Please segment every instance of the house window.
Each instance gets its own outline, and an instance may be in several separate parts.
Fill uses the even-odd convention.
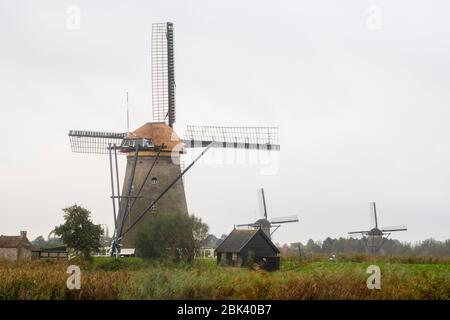
[[[233,261],[237,261],[237,253],[232,253],[232,259]]]

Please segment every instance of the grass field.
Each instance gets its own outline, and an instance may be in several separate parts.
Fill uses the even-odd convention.
[[[307,261],[296,259],[282,259],[281,271],[269,273],[259,270],[253,270],[217,267],[214,260],[196,261],[192,264],[171,264],[146,261],[136,258],[125,259],[97,258],[90,264],[81,261],[75,262],[59,261],[34,261],[30,263],[14,263],[0,262],[0,299],[450,299],[450,263],[445,259],[421,259],[417,264],[416,259],[394,258],[376,260],[361,256],[343,258],[336,262],[328,261],[322,257],[315,257]],[[78,264],[82,270],[80,290],[67,290],[66,285],[67,275],[66,270],[69,264]],[[373,263],[381,267],[381,290],[369,290],[366,286],[367,275],[366,268]]]

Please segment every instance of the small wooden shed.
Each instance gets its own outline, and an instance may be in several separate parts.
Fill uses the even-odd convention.
[[[257,264],[263,269],[270,271],[278,270],[280,259],[279,255],[280,251],[273,243],[263,230],[258,228],[259,229],[234,229],[222,243],[217,247],[215,251],[217,255],[217,264],[223,266],[246,267],[253,263]]]

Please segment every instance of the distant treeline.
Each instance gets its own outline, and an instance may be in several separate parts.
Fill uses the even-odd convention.
[[[282,246],[282,251],[285,252],[301,254],[304,253],[324,253],[328,254],[335,253],[366,253],[366,243],[364,239],[346,238],[333,239],[329,237],[322,241],[313,241],[311,238],[305,245],[300,242]],[[429,239],[414,244],[401,242],[397,240],[387,239],[382,247],[383,253],[393,255],[412,255],[435,256],[450,256],[450,240],[440,241]]]

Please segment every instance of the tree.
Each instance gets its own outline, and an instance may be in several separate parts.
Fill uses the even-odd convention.
[[[450,255],[450,239],[445,241],[438,241],[433,239],[429,239],[419,242],[414,245],[394,239],[386,239],[382,247],[385,254],[394,255],[410,255],[433,256],[441,256]],[[289,250],[291,252],[297,252],[299,244],[304,252],[313,253],[332,253],[366,253],[366,239],[348,238],[343,238],[335,239],[328,237],[322,242],[318,241],[314,242],[311,238],[304,247],[301,243],[291,243]]]
[[[39,236],[31,242],[35,245],[40,246],[41,246],[45,244],[46,242],[43,236],[41,235]]]
[[[193,215],[190,216],[190,221],[192,229],[192,232],[194,240],[194,249],[196,250],[200,248],[201,246],[205,245],[205,243],[209,235],[208,233],[209,229],[209,226],[205,223],[203,223],[200,217],[197,217]]]
[[[320,252],[321,248],[321,246],[313,241],[312,239],[309,239],[305,247],[305,250],[310,253],[316,253]]]
[[[208,226],[199,219],[193,215],[189,216],[182,214],[161,214],[154,217],[141,227],[137,235],[136,242],[136,253],[141,256],[148,258],[152,258],[157,259],[161,258],[177,260],[184,258],[188,260],[192,260],[196,251],[204,242],[208,235]]]
[[[321,250],[322,248],[322,252],[326,253],[330,253],[333,252],[333,247],[335,240],[334,240],[329,237],[328,237],[323,241],[322,245]]]
[[[302,243],[301,242],[297,242],[295,243],[291,243],[289,246],[289,251],[293,253],[297,254],[301,256],[303,251],[304,251],[304,247]]]
[[[73,205],[73,206],[62,209],[64,213],[64,217],[65,223],[59,226],[55,227],[54,231],[55,235],[59,236],[66,245],[80,254],[86,259],[90,259],[92,251],[98,251],[101,246],[101,242],[100,241],[102,233],[101,227],[93,223],[90,218],[91,212],[87,209],[77,205]]]

